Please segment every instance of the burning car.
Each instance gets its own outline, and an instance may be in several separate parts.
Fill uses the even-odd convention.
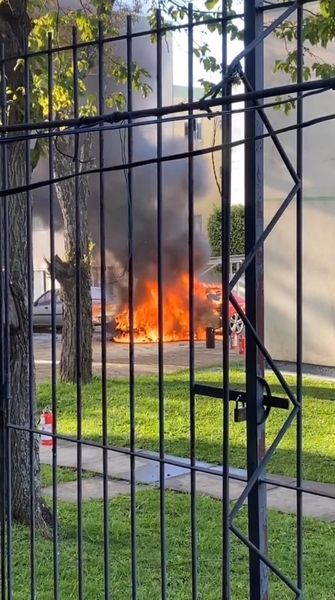
[[[179,278],[164,284],[163,290],[162,304],[163,314],[163,338],[164,342],[183,341],[189,340],[189,327],[190,323],[189,312],[189,279],[188,274],[182,274]],[[155,342],[159,341],[158,286],[156,279],[143,279],[136,282],[134,297],[134,342]],[[205,332],[207,325],[216,328],[220,326],[220,319],[214,302],[208,297],[205,284],[194,278],[194,339],[198,341],[205,340]],[[129,314],[128,305],[116,316],[116,333],[114,341],[129,342]]]
[[[162,302],[163,318],[163,341],[168,342],[189,340],[189,278],[187,274],[183,274],[179,278],[164,285]],[[155,342],[159,341],[158,318],[158,284],[153,278],[137,281],[134,296],[134,342]],[[196,278],[194,278],[194,340],[199,341],[206,340],[206,328],[211,327],[217,331],[222,328],[222,292],[221,287],[206,284]],[[115,331],[114,342],[128,342],[130,338],[129,310],[127,303],[115,318]],[[243,321],[230,303],[229,312],[230,332],[241,333],[243,329]],[[234,295],[243,311],[244,309],[244,301],[240,296]]]

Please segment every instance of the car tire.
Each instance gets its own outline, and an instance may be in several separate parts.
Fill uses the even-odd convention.
[[[238,313],[234,313],[230,316],[229,323],[229,329],[231,334],[235,334],[239,335],[243,332],[244,326],[244,325],[243,321]]]

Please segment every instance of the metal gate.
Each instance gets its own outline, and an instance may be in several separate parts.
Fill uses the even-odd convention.
[[[12,64],[2,47],[1,66],[1,204],[2,218],[0,254],[3,275],[0,290],[2,328],[1,343],[1,542],[1,598],[95,598],[199,598],[219,597],[258,600],[279,597],[271,594],[270,572],[283,582],[281,597],[303,599],[302,422],[302,204],[303,94],[332,89],[335,80],[303,81],[303,1],[269,3],[258,0],[245,0],[244,14],[231,15],[225,1],[211,22],[222,26],[222,79],[200,99],[194,100],[194,30],[202,25],[189,4],[186,25],[165,24],[159,9],[153,30],[133,31],[132,19],[128,17],[126,34],[104,38],[101,27],[98,41],[86,45],[94,49],[98,113],[84,117],[80,114],[79,61],[83,46],[74,30],[72,46],[55,48],[50,35],[47,48],[32,54],[21,54],[25,83],[25,119],[18,123],[7,118],[6,75]],[[220,383],[211,386],[203,373],[198,379],[199,350],[203,356],[208,351],[199,339],[196,312],[198,308],[197,283],[198,238],[194,225],[197,172],[200,158],[221,153],[222,263],[222,352],[220,356]],[[296,389],[292,389],[264,344],[263,243],[294,198],[296,202]],[[175,194],[164,195],[181,160],[187,181],[186,228],[182,233],[187,280],[179,295],[187,290],[188,348],[183,361],[189,375],[181,374],[181,389],[188,385],[187,452],[173,453],[169,427],[175,428],[182,416],[167,417],[172,355],[166,340],[167,310],[164,300],[168,292],[166,228]],[[73,323],[77,366],[74,385],[66,387],[57,380],[60,345],[56,329],[55,277],[56,273],[57,184],[74,180],[74,215],[76,319]],[[80,181],[87,174],[95,181],[101,290],[101,340],[94,342],[95,388],[83,382],[81,359],[85,349],[81,319],[83,297],[81,231],[83,216],[80,197]],[[107,254],[110,232],[109,207],[114,198],[110,175],[123,177],[125,204],[119,226],[111,232],[115,239],[126,221],[126,231],[119,243],[128,253],[113,286],[121,284],[127,324],[126,345],[119,344],[119,355],[111,361],[106,295]],[[33,199],[39,190],[43,191],[50,239],[51,306],[49,347],[39,352],[33,331]],[[272,483],[296,491],[296,574],[286,574],[268,555],[267,486]],[[297,60],[297,82],[275,88],[263,88],[263,42],[292,14],[298,21]],[[156,282],[158,343],[151,346],[157,354],[156,380],[137,379],[147,366],[137,344],[136,314],[142,260]],[[245,260],[230,279],[231,151],[237,144],[244,144],[245,170]],[[188,37],[188,97],[184,103],[164,103],[162,58],[168,33],[185,29]],[[291,190],[268,225],[264,227],[263,139],[270,137],[293,180]],[[134,108],[132,84],[136,41],[154,35],[157,70],[155,107]],[[199,474],[218,480],[221,491],[219,540],[209,557],[215,554],[216,568],[207,579],[199,555],[201,544],[212,545],[198,511],[208,510],[208,529],[214,536],[210,510],[199,495]],[[125,45],[126,106],[118,111],[106,111],[104,65],[108,45],[117,42]],[[213,431],[222,429],[220,464],[198,460],[197,409],[202,399],[222,407],[220,423],[212,422]],[[289,160],[264,108],[274,106],[276,96],[293,95],[296,105],[297,156],[296,165]],[[73,117],[57,121],[53,109],[53,62],[62,50],[73,55]],[[181,122],[188,124],[222,118],[222,142],[197,145],[193,127],[187,126],[187,145],[175,152],[166,152],[164,127]],[[296,423],[296,483],[281,483],[266,473],[266,466],[291,424]],[[246,334],[245,388],[232,389],[229,322],[231,305],[244,322]],[[49,85],[49,116],[37,122],[31,121],[30,68],[37,56],[46,57]],[[155,186],[153,209],[155,232],[147,230],[147,241],[139,243],[137,220],[144,218],[137,205],[138,170],[147,168],[147,186]],[[231,403],[235,404],[235,420],[246,425],[246,473],[233,469],[230,460]],[[54,444],[40,446],[42,461],[51,463],[47,486],[53,500],[41,500],[37,445],[40,441],[42,404],[48,404],[53,416],[50,435],[44,431],[44,443],[51,439]],[[227,24],[243,16],[245,31],[245,48],[229,65],[227,61]],[[146,410],[140,396],[145,386],[154,386],[157,401],[155,412],[144,416],[143,430],[154,429],[154,441],[147,432],[147,447],[138,434],[138,412]],[[60,151],[62,136],[73,134],[73,154],[64,159],[73,165],[72,172],[55,176],[55,154]],[[35,179],[30,167],[31,147],[39,139],[46,139],[46,175]],[[153,132],[153,155],[141,157],[136,155],[136,132],[146,125]],[[182,539],[173,547],[176,532],[171,530],[174,518],[182,526],[183,499],[189,498],[186,561]],[[265,432],[270,411],[285,411],[286,417],[273,442],[266,448]],[[237,102],[244,104],[245,140],[232,141],[232,116]],[[91,132],[97,144],[94,164],[79,161],[80,138]],[[118,420],[117,398],[127,386],[129,434]],[[97,416],[89,408],[90,395],[99,388],[101,423],[98,433],[90,425]],[[122,159],[111,164],[106,148],[110,135],[119,136]],[[145,552],[145,529],[152,530],[159,550],[159,562]],[[38,383],[38,410],[35,401],[35,376],[47,362],[50,366],[50,383]],[[230,292],[245,274],[245,312]],[[170,482],[183,476],[190,477],[178,490],[190,493],[176,504]],[[272,370],[282,387],[282,395],[273,395],[267,381],[265,366]],[[246,577],[245,587],[231,580],[241,560]],[[127,363],[127,379],[115,378],[116,364]],[[246,548],[249,556],[230,551],[236,537]],[[61,487],[66,482],[75,502],[64,504]],[[245,486],[232,502],[230,489],[236,480]],[[241,510],[247,511],[247,531],[235,522]],[[26,161],[13,171],[9,158],[15,159],[15,150]],[[113,486],[121,485],[122,506],[115,504]],[[156,467],[156,476],[138,476],[138,468],[147,469]],[[85,500],[85,478],[90,478],[90,499]],[[272,23],[264,27],[264,15],[274,11]],[[213,325],[207,330],[207,345],[213,344]],[[114,479],[118,461],[123,461],[123,471]],[[125,570],[130,573],[129,586],[123,588]],[[100,517],[95,526],[89,519],[92,512]],[[231,93],[235,82],[242,84],[238,94]],[[179,239],[172,236],[171,255]],[[21,229],[21,240],[17,236],[16,215]],[[121,428],[112,434],[109,427]],[[75,447],[75,466],[71,455]]]

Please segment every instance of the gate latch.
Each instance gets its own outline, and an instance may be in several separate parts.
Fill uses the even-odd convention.
[[[242,400],[238,399],[237,398],[234,410],[234,422],[242,422],[246,421],[247,417],[246,410],[246,405]]]

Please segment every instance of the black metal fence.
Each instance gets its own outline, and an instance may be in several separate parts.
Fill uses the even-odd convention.
[[[22,56],[23,112],[12,110],[6,86],[13,62],[2,46],[1,69],[1,204],[2,218],[0,256],[3,273],[0,289],[1,329],[1,598],[9,598],[124,598],[248,598],[257,600],[269,598],[269,572],[273,572],[294,595],[281,597],[303,598],[302,436],[302,146],[304,93],[333,88],[334,80],[303,81],[303,2],[285,2],[269,27],[264,28],[263,15],[275,7],[255,1],[244,2],[245,49],[228,65],[226,25],[231,19],[225,3],[219,16],[212,20],[222,25],[222,80],[199,100],[194,100],[194,30],[204,24],[195,20],[190,5],[186,25],[162,27],[160,10],[155,30],[133,32],[131,18],[127,19],[127,33],[116,38],[104,39],[101,27],[98,41],[84,45],[73,33],[73,43],[65,48],[54,47],[50,35],[48,49]],[[198,379],[199,352],[205,354],[204,342],[199,342],[197,268],[201,243],[194,226],[197,180],[203,161],[214,153],[221,153],[222,261],[222,342],[217,340],[220,378],[210,385],[203,373]],[[264,345],[263,244],[294,197],[296,201],[297,309],[296,390],[292,389]],[[266,473],[266,466],[292,422],[296,424],[296,483],[285,485],[296,492],[296,575],[287,576],[268,556],[266,485],[279,482]],[[56,234],[63,231],[59,203],[59,186],[68,182],[72,201],[66,205],[73,215],[74,269],[65,276],[72,280],[75,297],[72,356],[77,364],[73,386],[57,380],[60,345],[57,335],[56,276],[58,271]],[[85,295],[82,264],[86,198],[90,231],[94,229],[95,265],[99,264],[101,288],[101,337],[93,342],[94,383],[84,384],[82,357],[87,351],[82,316]],[[263,85],[263,42],[285,18],[295,13],[298,21],[297,83],[267,90]],[[34,338],[33,247],[39,240],[33,233],[33,218],[39,210],[49,231],[49,267],[52,284],[49,345],[39,347]],[[232,147],[245,143],[245,261],[229,282],[229,263]],[[163,53],[167,33],[185,28],[188,36],[188,97],[183,104],[164,103]],[[263,139],[271,138],[293,180],[293,187],[269,224],[263,228]],[[171,367],[167,331],[169,315],[165,297],[176,287],[175,301],[186,293],[188,349],[182,361],[187,370],[174,393],[166,371]],[[157,344],[153,344],[156,379],[137,378],[145,361],[136,344],[139,338],[137,312],[144,296],[146,279],[155,283]],[[297,137],[297,165],[291,164],[263,108],[285,93],[296,97],[297,123],[293,127]],[[133,88],[134,42],[155,35],[151,52],[156,54],[155,93],[149,94],[148,104],[136,109]],[[106,111],[106,77],[104,71],[109,49],[116,42],[124,44],[127,74],[124,109]],[[171,152],[166,144],[166,127],[196,120],[209,121],[222,118],[222,139],[215,144],[196,145],[192,127],[188,127],[187,145]],[[125,345],[114,343],[112,359],[109,354],[112,343],[107,339],[112,327],[106,300],[106,273],[113,255],[121,268],[112,288],[120,286],[121,308],[126,314]],[[199,462],[199,404],[221,407],[219,422],[212,421],[212,429],[221,431],[220,460]],[[244,322],[246,333],[245,387],[232,388],[229,322],[231,305]],[[72,55],[73,103],[67,118],[54,115],[55,60],[62,52]],[[89,48],[93,58],[98,114],[81,115],[79,60]],[[49,88],[47,115],[32,121],[31,68],[37,57],[45,61]],[[235,402],[235,421],[246,423],[246,475],[230,469],[231,403]],[[52,411],[52,448],[41,445],[42,462],[50,462],[52,471],[42,470],[42,488],[49,488],[52,499],[41,500],[39,444],[41,431],[39,415],[46,404]],[[287,416],[273,443],[266,450],[265,433],[269,410],[287,410]],[[214,480],[220,480],[221,502],[214,507],[199,496],[199,475],[208,476],[208,491]],[[238,101],[244,101],[245,140],[232,143],[232,117]],[[44,173],[36,176],[31,163],[36,140],[45,142]],[[180,163],[184,205],[176,220],[173,215],[176,188],[169,192],[172,180],[178,177]],[[244,272],[246,284],[245,312],[230,292]],[[281,397],[272,395],[264,373],[265,360],[283,388]],[[144,128],[152,133],[152,154],[136,152],[145,139],[139,132]],[[179,489],[190,494],[176,497],[170,490],[173,477],[190,477]],[[170,442],[179,419],[185,419],[184,441]],[[93,153],[82,161],[82,139],[93,135]],[[126,379],[115,378],[116,363],[128,365]],[[40,384],[43,363],[50,363],[50,381]],[[149,413],[142,397],[146,388],[155,397]],[[234,503],[230,491],[234,481],[244,483]],[[138,477],[138,467],[156,469],[156,476]],[[249,557],[233,548],[235,537],[247,547]],[[119,148],[120,160],[111,159],[109,140]],[[246,529],[235,521],[241,511],[247,511]],[[181,395],[187,392],[188,416],[182,413]],[[88,175],[92,198],[79,186]],[[61,142],[66,136],[74,154],[67,154]],[[242,84],[239,94],[232,94],[232,86],[238,79]],[[114,480],[118,460],[123,466]],[[171,409],[171,397],[181,408]],[[145,432],[138,434],[138,417]],[[61,156],[63,175],[56,167]],[[100,407],[90,404],[94,394]],[[101,418],[97,431],[91,423]],[[91,480],[87,499],[86,477]],[[150,488],[138,484],[155,482]],[[212,520],[215,512],[219,529]],[[118,195],[122,186],[120,211]]]

